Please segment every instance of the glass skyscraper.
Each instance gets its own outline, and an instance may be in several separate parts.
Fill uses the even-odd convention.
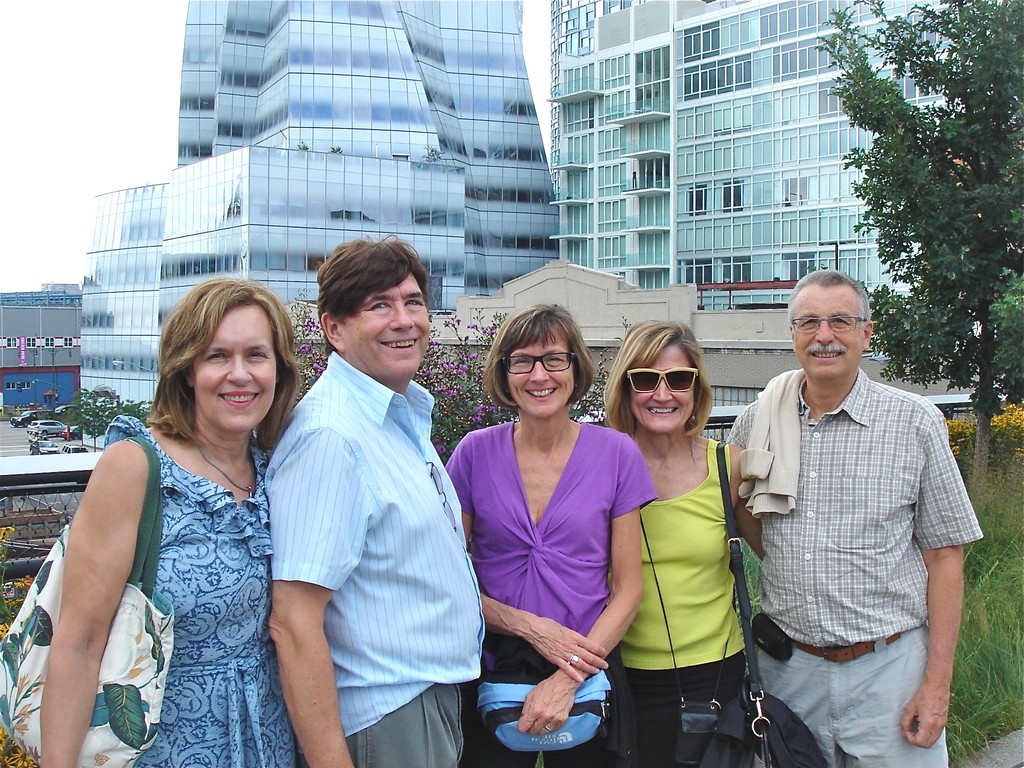
[[[216,275],[237,275],[263,281],[286,300],[316,297],[315,270],[338,243],[360,237],[396,234],[414,244],[428,267],[433,308],[452,308],[458,293],[487,293],[556,257],[557,215],[549,204],[551,183],[522,53],[520,2],[350,0],[345,2],[190,2],[183,58],[179,129],[179,164],[168,184],[102,195],[83,304],[83,386],[109,380],[120,370],[124,380],[152,378],[159,318],[194,284]]]
[[[857,172],[843,168],[843,158],[852,147],[867,146],[869,135],[851,126],[832,90],[836,73],[818,43],[831,30],[830,13],[840,7],[854,7],[864,23],[872,22],[866,9],[846,0],[754,0],[736,3],[650,2],[597,18],[588,55],[561,57],[553,99],[560,103],[558,138],[553,151],[561,256],[576,263],[615,273],[646,289],[677,283],[697,284],[703,309],[784,301],[796,280],[812,268],[835,267],[872,287],[887,281],[878,262],[873,231],[856,231],[862,205],[851,190]],[[908,4],[892,2],[894,12]]]

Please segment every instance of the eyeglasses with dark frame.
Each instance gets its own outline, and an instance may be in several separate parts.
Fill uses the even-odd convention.
[[[540,355],[532,355],[522,354],[505,356],[502,361],[507,372],[511,374],[528,374],[532,372],[538,361],[547,372],[559,372],[569,368],[576,356],[574,352],[557,352]]]
[[[650,393],[655,391],[663,379],[671,392],[686,392],[691,390],[699,374],[697,369],[688,367],[675,367],[664,370],[645,368],[629,369],[626,374],[632,388],[635,392],[644,393]]]
[[[440,472],[435,464],[431,462],[428,464],[432,481],[434,482],[435,488],[440,497],[445,512],[453,529],[457,530],[456,518],[453,510],[448,502]]]
[[[817,332],[822,322],[826,322],[833,333],[846,333],[855,329],[858,324],[866,322],[866,318],[855,316],[833,316],[828,318],[808,317],[793,318],[790,323],[792,330],[798,333],[813,333]]]

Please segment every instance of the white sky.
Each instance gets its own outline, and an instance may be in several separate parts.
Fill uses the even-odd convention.
[[[0,49],[1,86],[7,107],[0,125],[0,144],[5,154],[0,195],[0,291],[38,290],[42,283],[81,283],[91,242],[96,196],[109,191],[167,181],[177,161],[177,127],[181,58],[188,0],[92,0],[51,0],[47,2],[6,2],[3,21],[8,32]],[[549,128],[548,112],[550,28],[550,0],[523,0],[525,55],[546,147]]]

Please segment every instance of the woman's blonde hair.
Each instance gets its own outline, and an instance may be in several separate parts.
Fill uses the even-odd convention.
[[[569,351],[575,355],[572,365],[574,386],[568,404],[577,403],[591,387],[594,377],[594,364],[578,325],[566,309],[557,305],[534,305],[518,311],[505,320],[501,326],[489,351],[484,368],[484,386],[492,401],[499,406],[514,410],[518,408],[512,396],[508,383],[508,374],[503,365],[503,359],[517,349],[539,343],[547,343],[559,336],[565,339]]]
[[[701,349],[689,326],[674,322],[648,321],[637,325],[629,330],[609,373],[604,395],[607,425],[619,431],[632,435],[636,431],[637,423],[631,409],[632,391],[626,376],[627,371],[636,368],[651,367],[661,352],[672,345],[685,353],[698,373],[693,388],[693,410],[685,425],[686,435],[693,436],[699,434],[704,428],[712,407],[712,393]]]
[[[294,353],[294,338],[291,320],[285,307],[274,293],[258,282],[234,278],[215,278],[197,285],[173,308],[164,321],[159,344],[159,377],[149,419],[150,426],[172,437],[190,441],[195,441],[195,393],[188,381],[194,363],[208,347],[227,312],[239,306],[257,306],[265,312],[270,324],[276,362],[276,386],[271,408],[255,430],[257,445],[266,452],[273,446],[295,401],[299,378],[299,372]]]

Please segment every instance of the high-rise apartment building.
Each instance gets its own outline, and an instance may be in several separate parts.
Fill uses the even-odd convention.
[[[846,0],[721,0],[717,2],[649,0],[630,9],[597,17],[589,54],[559,57],[559,79],[551,98],[560,105],[552,162],[556,177],[560,256],[577,264],[613,272],[642,287],[656,288],[675,283],[698,284],[704,308],[785,301],[794,282],[811,268],[834,266],[872,287],[886,281],[877,259],[873,233],[855,230],[862,206],[851,188],[857,172],[843,168],[843,158],[852,147],[865,145],[869,136],[851,126],[832,90],[836,71],[817,45],[830,28],[830,12],[850,5],[867,21],[867,10]]]
[[[183,59],[179,127],[179,166],[166,184],[102,195],[83,306],[83,385],[114,380],[120,395],[134,399],[150,396],[159,319],[194,284],[216,275],[237,275],[265,282],[285,300],[316,297],[315,270],[338,243],[359,237],[396,234],[413,243],[427,264],[434,308],[452,307],[460,292],[487,293],[555,257],[556,212],[549,206],[551,183],[522,51],[521,2],[353,0],[346,2],[192,2],[189,7]]]

